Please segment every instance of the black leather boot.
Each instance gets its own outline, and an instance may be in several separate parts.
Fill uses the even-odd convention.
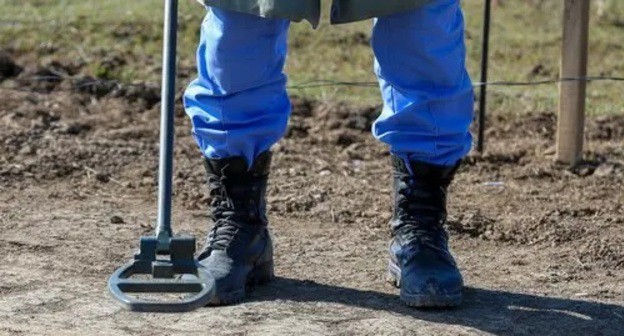
[[[411,167],[401,158],[393,156],[395,201],[394,212],[391,224],[394,237],[390,246],[389,273],[396,285],[400,287],[400,298],[406,305],[414,307],[450,307],[460,305],[462,300],[463,280],[459,270],[448,248],[448,235],[444,227],[447,215],[446,206],[446,192],[459,165],[452,167],[439,166],[414,161],[409,163]]]
[[[247,286],[265,283],[273,279],[273,250],[271,238],[267,226],[266,205],[265,196],[271,160],[271,152],[265,152],[256,158],[250,170],[243,157],[239,157],[217,160],[205,159],[205,165],[211,197],[211,217],[213,226],[208,234],[206,245],[199,257],[199,261],[216,278],[216,296],[211,304],[218,305],[237,303],[245,298]]]

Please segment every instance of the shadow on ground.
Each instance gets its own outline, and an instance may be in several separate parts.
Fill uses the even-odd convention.
[[[428,322],[463,326],[498,335],[624,335],[624,306],[599,302],[547,297],[542,296],[476,288],[467,288],[465,294],[465,303],[459,308],[448,310],[423,310],[413,309],[403,306],[396,295],[321,284],[311,281],[278,278],[269,285],[257,289],[249,299],[256,301],[280,300],[305,303],[317,303],[322,302],[339,304],[397,314]]]

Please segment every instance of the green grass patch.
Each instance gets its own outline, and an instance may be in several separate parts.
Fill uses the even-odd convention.
[[[21,62],[38,63],[60,60],[81,65],[82,71],[90,75],[129,82],[158,82],[160,73],[162,24],[161,2],[149,0],[110,0],[104,1],[82,0],[0,0],[0,44],[18,57]],[[562,1],[509,1],[494,11],[490,65],[491,80],[521,81],[554,78],[559,75],[562,11]],[[373,57],[368,43],[372,25],[370,21],[338,26],[328,25],[327,17],[316,32],[307,23],[293,24],[290,36],[290,53],[286,70],[293,85],[319,80],[374,82],[375,78],[372,71]],[[624,47],[621,42],[624,35],[624,1],[611,1],[606,15],[599,18],[592,12],[590,55],[590,75],[624,76]],[[502,113],[520,113],[556,110],[558,99],[557,84],[528,87],[492,87],[491,110]],[[195,50],[204,9],[193,1],[180,1],[180,58],[181,76],[186,83],[193,75]],[[380,101],[378,90],[374,87],[355,87],[326,86],[294,90],[290,93],[313,99],[349,101],[358,104],[374,104]],[[470,0],[463,2],[467,24],[468,64],[469,70],[474,79],[478,80],[481,47],[482,1]],[[618,82],[598,82],[589,84],[588,109],[590,114],[624,113],[624,106],[619,102],[624,83]]]

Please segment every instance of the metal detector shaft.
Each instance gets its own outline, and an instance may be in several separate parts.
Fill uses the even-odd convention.
[[[172,235],[171,223],[173,160],[174,130],[175,91],[176,77],[176,54],[178,19],[178,0],[165,0],[164,27],[164,40],[161,111],[160,159],[159,168],[159,186],[157,230],[156,234],[160,244],[159,249],[168,250],[169,239]]]
[[[213,299],[215,292],[215,278],[194,258],[196,241],[194,237],[173,236],[171,225],[173,172],[174,121],[175,94],[178,0],[165,0],[163,69],[159,176],[158,217],[156,236],[142,237],[139,250],[132,261],[118,269],[108,280],[108,288],[113,297],[126,308],[132,311],[147,312],[184,312],[203,307]],[[166,293],[175,293],[179,299],[161,298],[145,298],[142,294],[160,295]]]

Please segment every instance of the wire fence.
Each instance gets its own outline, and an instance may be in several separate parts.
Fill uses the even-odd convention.
[[[160,83],[142,83],[138,84],[126,83],[116,80],[92,78],[66,76],[62,73],[54,76],[38,76],[9,78],[0,76],[0,91],[10,91],[29,92],[38,91],[23,85],[38,82],[54,82],[69,81],[73,84],[69,87],[56,88],[52,91],[83,91],[87,89],[96,87],[114,90],[126,87],[138,87],[160,89]],[[570,77],[520,81],[499,80],[482,82],[480,81],[472,83],[475,88],[486,87],[504,87],[537,86],[570,82],[624,82],[624,77],[616,76],[588,76],[586,77]],[[379,83],[371,81],[340,81],[320,78],[288,85],[288,90],[299,90],[329,87],[348,87],[377,88]],[[78,17],[73,19],[55,20],[20,19],[0,18],[0,27],[45,27],[66,26],[81,23],[86,18]],[[150,19],[133,19],[133,23],[162,25],[162,18]],[[2,82],[7,79],[13,79],[21,86],[3,87]],[[89,25],[110,24],[103,20],[99,21],[89,17]],[[484,19],[489,19],[487,12]]]
[[[71,87],[60,88],[56,88],[52,91],[74,91],[79,92],[91,88],[100,88],[112,90],[119,89],[126,87],[138,87],[159,89],[161,84],[153,83],[126,83],[116,80],[101,79],[76,76],[32,76],[30,77],[0,77],[0,82],[11,78],[21,86],[11,87],[0,85],[0,90],[7,91],[30,92],[38,91],[23,85],[25,85],[39,82],[44,83],[59,83],[63,81],[67,81],[72,83]],[[493,86],[506,86],[510,87],[527,86],[536,86],[572,82],[624,82],[624,77],[614,76],[589,76],[585,77],[572,77],[556,78],[528,81],[506,81],[474,82],[472,87]],[[321,79],[316,79],[308,81],[288,85],[286,89],[293,90],[299,90],[326,87],[347,87],[378,88],[378,82],[355,81],[341,81]]]
[[[31,27],[45,26],[49,28],[52,27],[58,27],[65,26],[85,21],[85,19],[78,19],[60,20],[12,20],[0,20],[0,27],[17,27],[21,26],[30,28]],[[133,20],[132,23],[137,24],[135,23],[145,24],[162,25],[163,21],[162,20],[156,20],[141,19],[137,20]],[[102,20],[97,20],[89,19],[88,21],[90,25],[98,26],[101,25],[110,24],[110,22]]]

